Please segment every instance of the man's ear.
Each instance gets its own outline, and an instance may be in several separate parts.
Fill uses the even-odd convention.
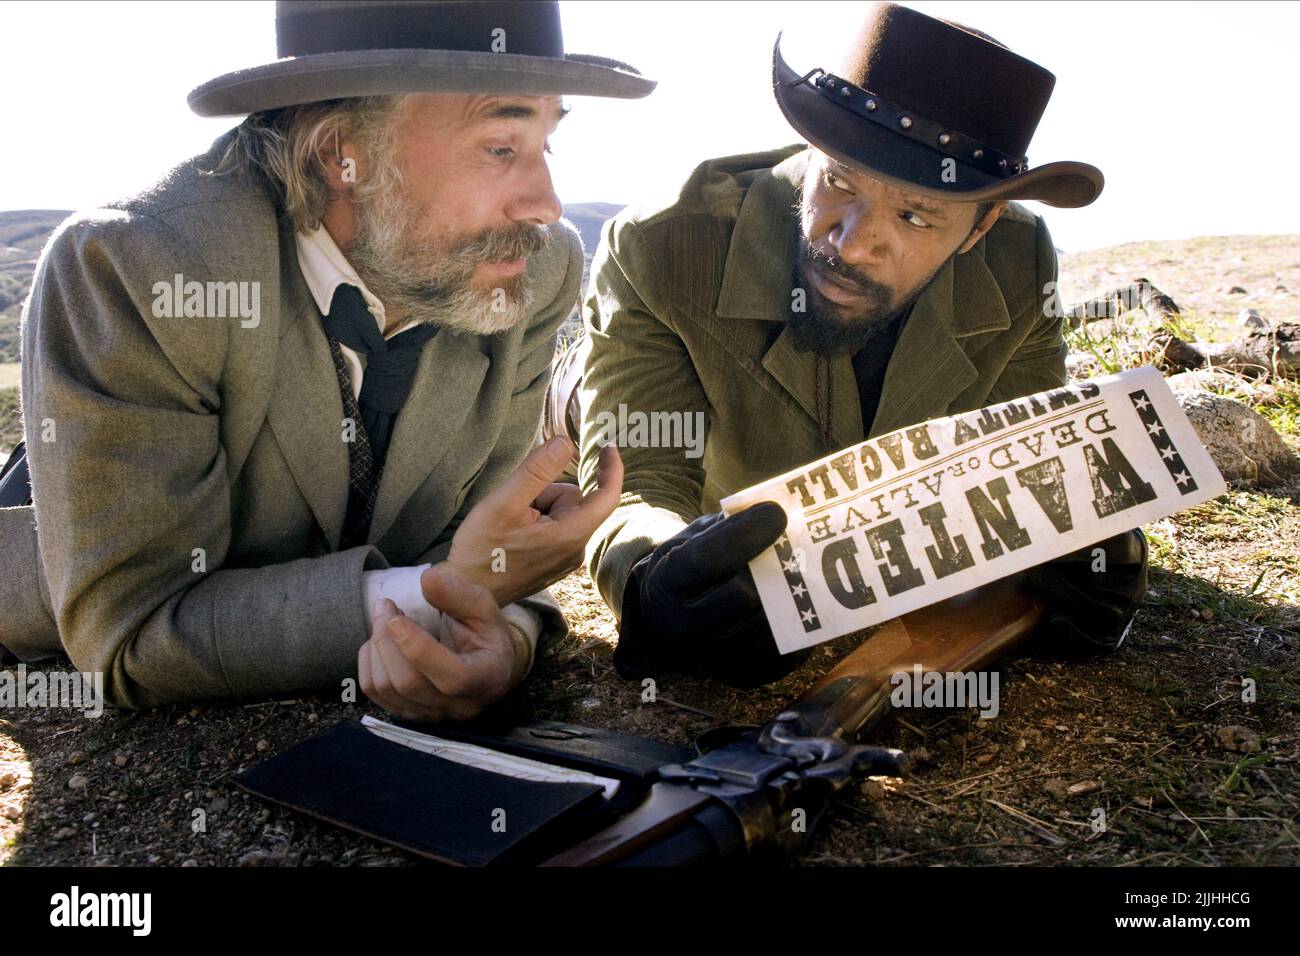
[[[352,185],[358,181],[359,172],[356,147],[350,135],[336,125],[333,131],[323,136],[317,146],[316,157],[325,172],[331,193],[350,192]]]
[[[1008,201],[996,201],[982,219],[974,225],[970,234],[955,254],[963,254],[971,249],[993,226],[999,218],[1001,213],[1008,206]]]

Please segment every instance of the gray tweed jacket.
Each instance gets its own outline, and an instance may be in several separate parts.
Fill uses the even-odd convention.
[[[178,167],[147,193],[67,219],[44,249],[23,318],[23,412],[31,466],[34,507],[0,510],[0,642],[27,659],[62,646],[80,671],[102,671],[109,699],[129,708],[209,698],[283,696],[333,686],[356,674],[356,650],[368,637],[361,590],[363,571],[440,559],[466,511],[519,463],[536,439],[557,329],[579,300],[582,242],[566,222],[552,227],[555,240],[529,263],[540,306],[530,320],[497,337],[440,332],[423,351],[411,393],[395,425],[367,545],[338,551],[347,497],[348,466],[339,383],[315,305],[299,270],[292,229],[261,185],[242,177],[207,175],[228,134],[207,153]],[[156,317],[157,283],[175,283],[177,274],[187,283],[258,283],[259,319]],[[545,593],[529,600],[545,617],[543,643],[565,633],[559,609]]]

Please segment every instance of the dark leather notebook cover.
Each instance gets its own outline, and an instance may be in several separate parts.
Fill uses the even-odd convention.
[[[473,768],[382,739],[354,721],[346,721],[235,777],[235,782],[255,795],[431,859],[452,864],[479,865],[510,861],[526,863],[562,848],[565,835],[576,835],[600,822],[601,788],[593,784],[534,782]],[[493,829],[498,810],[504,810],[504,833]]]

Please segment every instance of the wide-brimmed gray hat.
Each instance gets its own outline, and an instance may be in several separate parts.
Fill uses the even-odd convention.
[[[338,98],[416,92],[467,92],[506,95],[583,95],[635,99],[649,94],[657,84],[629,65],[606,57],[564,53],[558,3],[533,0],[474,2],[467,0],[277,0],[276,9],[277,62],[228,73],[201,85],[188,94],[189,106],[201,116],[237,115]]]

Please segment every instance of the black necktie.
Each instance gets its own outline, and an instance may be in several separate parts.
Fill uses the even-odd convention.
[[[322,318],[340,384],[345,416],[355,421],[355,434],[349,445],[349,495],[340,549],[353,547],[366,542],[393,424],[410,392],[422,348],[438,330],[423,324],[385,341],[358,288],[344,283],[337,288],[328,314]],[[367,356],[359,399],[354,397],[349,372],[338,343]]]

